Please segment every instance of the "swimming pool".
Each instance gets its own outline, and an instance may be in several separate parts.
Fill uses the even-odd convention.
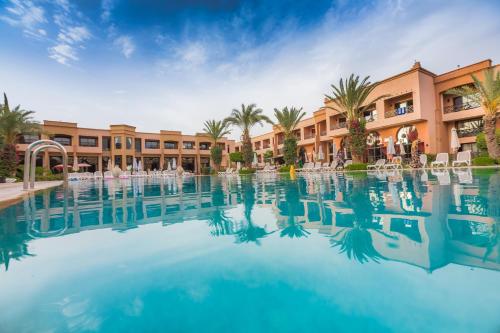
[[[46,191],[0,211],[0,332],[134,332],[157,331],[183,332],[497,332],[500,328],[500,249],[498,244],[500,220],[500,170],[484,170],[433,173],[421,171],[388,174],[374,173],[307,175],[294,180],[280,176],[162,178],[76,183]]]

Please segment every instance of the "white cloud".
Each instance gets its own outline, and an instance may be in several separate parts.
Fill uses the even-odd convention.
[[[135,50],[135,45],[131,37],[123,35],[119,37],[114,40],[114,45],[120,48],[121,53],[127,58],[127,59],[131,57]]]
[[[111,16],[111,12],[113,9],[114,5],[114,1],[112,0],[102,0],[101,5],[102,12],[101,13],[101,20],[105,22],[107,22],[110,20]]]
[[[0,16],[0,20],[5,22],[12,26],[20,27],[27,36],[38,38],[44,37],[46,34],[43,33],[46,31],[38,27],[47,22],[44,10],[42,7],[36,5],[31,1],[9,0],[9,4],[6,8],[7,15]]]
[[[87,28],[83,26],[78,26],[76,27],[70,27],[62,29],[61,30],[58,35],[58,40],[64,42],[68,44],[72,44],[79,43],[83,42],[91,37],[91,35]]]
[[[80,60],[79,59],[75,50],[73,47],[67,44],[58,44],[48,49],[50,58],[53,59],[61,64],[65,65],[69,65],[70,60],[76,61]]]

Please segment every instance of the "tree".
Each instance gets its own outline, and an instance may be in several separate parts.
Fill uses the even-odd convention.
[[[500,71],[495,72],[493,69],[488,69],[483,72],[484,76],[484,81],[480,81],[475,75],[471,75],[474,84],[452,89],[447,91],[447,93],[469,98],[472,101],[482,106],[485,113],[483,117],[484,123],[484,132],[485,134],[488,153],[492,158],[500,158],[500,145],[497,143],[495,134],[497,118],[497,113],[500,107]]]
[[[280,127],[284,134],[284,143],[283,154],[284,160],[286,165],[291,165],[295,164],[297,157],[297,139],[294,133],[295,130],[301,120],[305,115],[305,112],[302,112],[302,108],[298,109],[294,107],[291,107],[290,110],[285,106],[282,110],[274,109],[276,119]]]
[[[250,134],[250,131],[252,127],[258,124],[262,126],[265,123],[273,124],[269,118],[263,114],[263,110],[259,108],[254,104],[247,105],[241,104],[241,110],[233,109],[231,115],[225,119],[225,123],[238,127],[242,130],[242,134],[241,138],[242,142],[242,153],[245,166],[250,167],[253,159],[253,151]]]
[[[2,149],[2,158],[0,161],[0,168],[4,174],[10,176],[14,175],[17,162],[16,159],[16,144],[18,136],[24,134],[41,132],[39,123],[33,120],[32,116],[35,111],[28,111],[21,109],[19,105],[12,110],[10,108],[6,94],[4,92],[4,103],[0,105],[0,145]]]
[[[332,91],[332,95],[325,95],[328,100],[334,105],[327,107],[336,111],[343,115],[346,119],[349,132],[349,143],[354,162],[358,163],[363,161],[363,157],[366,149],[366,123],[363,114],[372,104],[379,100],[389,95],[382,95],[372,99],[368,100],[369,95],[374,91],[378,84],[369,82],[369,75],[360,81],[359,75],[355,77],[352,73],[349,78],[344,80],[340,79],[338,86],[331,85]]]
[[[211,149],[211,157],[214,164],[217,170],[219,170],[222,159],[222,149],[218,145],[218,141],[228,134],[230,134],[230,130],[228,129],[227,124],[223,121],[209,120],[204,122],[204,132],[208,134],[213,141],[213,145]]]

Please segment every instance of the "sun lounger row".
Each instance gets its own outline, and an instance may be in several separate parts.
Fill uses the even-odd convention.
[[[471,152],[472,151],[469,150],[465,151],[459,152],[458,151],[457,156],[455,161],[452,161],[452,166],[454,167],[465,166],[471,166]],[[448,167],[449,161],[449,157],[448,153],[440,153],[436,155],[436,160],[431,163],[431,168],[438,167]]]

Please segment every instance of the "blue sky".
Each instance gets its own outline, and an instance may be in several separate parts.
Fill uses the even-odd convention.
[[[8,95],[11,102],[36,111],[39,119],[74,121],[85,127],[105,128],[112,123],[128,123],[143,131],[170,129],[192,132],[201,131],[203,119],[222,118],[241,103],[257,103],[270,116],[273,108],[288,105],[302,106],[309,115],[320,106],[324,93],[329,93],[329,84],[352,72],[362,75],[371,75],[374,81],[406,70],[418,59],[426,69],[439,73],[488,58],[496,63],[500,54],[500,23],[497,14],[500,10],[500,3],[493,1],[374,0],[370,1],[213,1],[191,0],[182,1],[58,0],[0,0],[0,36],[3,46],[0,55],[0,86]],[[269,128],[258,128],[256,134]]]

